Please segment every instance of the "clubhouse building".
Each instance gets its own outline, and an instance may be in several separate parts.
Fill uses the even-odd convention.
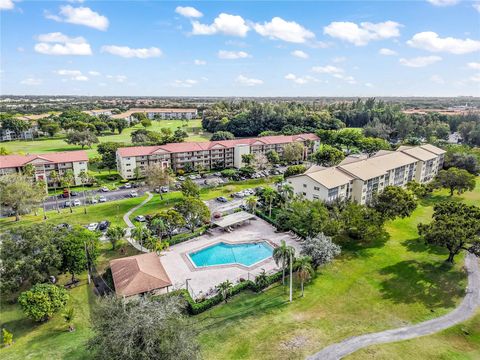
[[[119,148],[117,152],[117,168],[120,175],[125,179],[134,178],[138,173],[141,177],[148,165],[160,164],[164,167],[171,168],[176,171],[185,168],[186,164],[190,164],[191,168],[218,169],[234,167],[238,168],[242,167],[242,155],[251,154],[266,153],[271,150],[275,151],[282,157],[286,144],[298,142],[304,145],[304,151],[303,158],[305,159],[317,149],[321,140],[314,134],[300,134],[287,136],[283,135],[218,141],[172,143],[156,146],[143,146]]]
[[[396,151],[389,151],[381,150],[371,157],[359,156],[349,156],[338,165],[333,167],[312,166],[305,173],[287,178],[287,182],[293,186],[295,194],[301,195],[310,200],[318,199],[328,202],[349,199],[361,204],[367,203],[372,199],[373,195],[381,191],[387,186],[404,186],[410,181],[414,180],[422,184],[431,182],[443,165],[445,151],[430,144],[419,146],[402,146]]]

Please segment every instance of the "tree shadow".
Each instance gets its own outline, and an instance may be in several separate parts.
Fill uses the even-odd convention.
[[[457,196],[450,196],[446,194],[441,194],[435,193],[437,194],[432,194],[420,200],[420,205],[427,207],[433,206],[436,204],[447,201],[452,201],[456,202],[461,201],[463,199]]]
[[[434,246],[427,244],[422,240],[418,238],[414,238],[416,239],[409,239],[402,242],[402,244],[408,251],[422,253],[427,252],[431,254],[440,255],[445,255],[445,259],[446,259],[448,255],[448,251],[447,250],[443,248],[438,246]]]
[[[440,307],[451,307],[455,306],[454,298],[464,296],[464,281],[466,276],[464,272],[452,268],[452,266],[446,263],[433,264],[421,262],[414,260],[407,260],[381,269],[380,273],[388,278],[381,283],[381,291],[383,298],[391,300],[395,303],[400,304],[421,303],[432,309]]]
[[[353,239],[347,236],[340,237],[336,238],[336,243],[341,246],[342,252],[342,257],[348,260],[353,259],[363,258],[367,258],[373,256],[372,252],[369,250],[373,249],[383,247],[390,238],[390,234],[384,230],[375,237],[368,241],[363,240]]]

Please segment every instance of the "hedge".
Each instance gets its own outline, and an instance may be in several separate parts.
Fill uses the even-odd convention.
[[[172,246],[191,239],[202,235],[206,232],[209,227],[208,225],[201,227],[193,232],[184,233],[173,236],[171,240],[167,240],[170,246]]]
[[[212,297],[198,302],[194,300],[186,289],[181,289],[173,292],[183,297],[186,301],[188,305],[188,312],[193,315],[199,314],[211,308],[216,305],[220,304],[223,300],[223,296],[219,293]],[[259,286],[254,282],[250,280],[246,280],[239,283],[233,286],[230,290],[229,297],[235,295],[245,290],[250,290],[255,292],[259,292],[274,283],[278,281],[282,278],[282,273],[281,271],[266,277],[267,278],[265,286]]]

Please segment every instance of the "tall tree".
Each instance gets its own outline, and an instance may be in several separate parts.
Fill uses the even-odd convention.
[[[307,237],[302,244],[302,254],[310,257],[311,259],[312,265],[316,268],[322,265],[324,265],[330,262],[341,253],[341,248],[337,244],[333,243],[332,238],[323,234],[324,233],[320,233],[313,237]]]
[[[57,213],[60,213],[58,202],[58,197],[56,193],[57,187],[61,182],[61,177],[59,173],[56,171],[54,170],[49,173],[51,181],[52,179],[54,190],[54,195]]]
[[[386,186],[383,191],[374,196],[371,206],[386,219],[392,220],[397,217],[404,218],[410,216],[417,206],[416,199],[412,193],[397,186]]]
[[[102,165],[109,170],[116,169],[117,165],[116,155],[117,149],[125,145],[123,143],[111,142],[105,142],[99,144],[97,148],[98,153],[101,155]]]
[[[480,257],[480,208],[475,206],[471,206],[456,202],[449,201],[436,204],[434,207],[433,219],[430,224],[419,224],[418,229],[420,236],[429,244],[440,246],[445,248],[449,251],[449,255],[446,261],[450,263],[454,263],[454,257],[462,250],[466,250]]]
[[[311,279],[311,278],[314,274],[314,270],[311,264],[311,258],[308,256],[303,256],[296,259],[295,266],[298,276],[301,282],[301,295],[303,298],[304,294],[304,283]]]
[[[160,164],[152,164],[147,167],[145,171],[146,181],[149,188],[153,190],[160,187],[165,186],[169,186],[171,181],[171,177],[168,169],[164,167]],[[162,191],[159,190],[160,198],[163,199]]]
[[[181,183],[180,189],[182,193],[185,197],[190,197],[199,198],[200,190],[199,186],[190,179],[188,177],[186,180]]]
[[[92,144],[96,143],[100,142],[99,141],[96,135],[92,132],[88,130],[84,130],[86,131],[70,131],[67,135],[66,139],[65,140],[66,143],[76,145],[80,145],[83,150],[85,146],[91,148]]]
[[[440,170],[435,178],[434,183],[437,187],[442,188],[446,188],[450,190],[450,196],[453,196],[455,189],[459,195],[460,194],[466,191],[472,191],[475,187],[475,176],[471,174],[465,170],[452,167],[447,170]]]
[[[287,268],[288,262],[291,256],[294,256],[295,252],[295,250],[293,247],[286,244],[285,240],[282,240],[280,246],[275,247],[272,255],[274,260],[277,265],[277,266],[281,265],[282,273],[282,285],[285,285],[285,272]]]
[[[227,302],[227,300],[231,293],[231,289],[233,286],[233,284],[228,280],[226,280],[217,285],[217,289],[222,296],[226,304]]]
[[[112,250],[115,250],[116,248],[117,243],[124,238],[125,234],[125,229],[120,226],[113,226],[108,229],[106,233],[106,237],[111,244],[112,246]]]
[[[210,210],[204,202],[196,198],[188,197],[183,199],[174,207],[176,211],[181,214],[184,218],[186,227],[193,233],[197,227],[205,223],[210,220]]]
[[[25,314],[29,317],[38,322],[42,322],[47,320],[64,307],[68,301],[69,295],[67,291],[62,287],[51,284],[36,284],[29,290],[21,293],[18,298],[18,302]]]
[[[110,297],[101,299],[95,307],[92,323],[94,334],[90,339],[87,346],[95,359],[111,360],[118,359],[131,360],[148,359],[169,360],[173,359],[180,360],[197,360],[201,357],[200,348],[196,339],[196,333],[185,315],[186,304],[180,296],[163,296],[153,300],[148,298],[134,299],[127,302],[120,298]]]
[[[317,151],[313,156],[317,164],[327,167],[338,165],[345,157],[344,152],[328,144],[323,144]]]
[[[286,162],[291,163],[297,163],[303,160],[304,154],[304,147],[302,143],[298,142],[295,142],[285,145],[284,149],[283,156]]]
[[[12,173],[0,177],[0,194],[2,194],[0,198],[0,204],[5,207],[11,209],[15,216],[15,220],[19,221],[21,215],[29,212],[39,204],[39,196],[38,189],[32,185],[31,180],[20,174]]]
[[[157,218],[161,219],[163,222],[165,227],[165,231],[170,240],[175,231],[185,226],[185,220],[183,216],[177,211],[173,209],[167,209],[169,210],[164,210],[158,213],[154,217],[154,219]]]
[[[269,187],[267,187],[263,190],[262,195],[262,196],[264,199],[268,204],[269,213],[269,217],[271,217],[272,205],[272,204],[275,199],[277,195],[277,192],[273,189]]]
[[[67,188],[68,192],[69,206],[70,213],[74,212],[73,211],[72,209],[71,194],[71,186],[73,185],[74,179],[74,174],[72,170],[67,170],[63,175],[61,178],[61,185]]]

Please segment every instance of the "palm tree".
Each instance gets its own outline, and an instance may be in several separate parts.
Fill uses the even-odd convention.
[[[120,226],[113,226],[108,229],[106,233],[106,237],[112,245],[112,250],[115,250],[116,246],[117,243],[124,237],[125,233],[125,229],[124,229]]]
[[[230,291],[233,285],[229,280],[227,280],[217,285],[216,289],[222,294],[223,299],[227,304],[227,299],[230,294]]]
[[[252,195],[246,198],[246,204],[248,208],[249,208],[252,213],[255,213],[256,206],[258,201],[257,197],[256,197]]]
[[[142,224],[137,224],[132,230],[131,232],[131,236],[138,242],[139,242],[141,246],[143,246],[143,242],[145,238],[147,238],[150,234],[149,235],[149,230]]]
[[[29,180],[34,181],[34,177],[36,169],[35,170],[35,166],[30,163],[30,164],[25,165],[22,170],[23,175],[29,178]]]
[[[155,251],[158,255],[168,244],[167,242],[163,242],[153,236],[148,236],[145,240],[145,247],[151,251]]]
[[[73,307],[69,307],[71,308],[66,309],[64,313],[62,315],[65,321],[68,325],[69,332],[71,332],[75,331],[75,329],[73,325],[73,320],[75,316],[74,308]]]
[[[301,295],[303,298],[304,294],[304,283],[311,279],[314,273],[314,270],[311,263],[312,261],[311,257],[307,256],[302,256],[296,260],[295,267],[296,267],[298,276],[301,282]]]
[[[67,170],[63,176],[62,179],[62,186],[66,186],[68,189],[68,195],[70,212],[72,213],[73,212],[72,208],[71,199],[71,191],[70,191],[72,183],[74,179],[74,175],[72,171],[71,170]]]
[[[289,258],[295,254],[295,250],[293,247],[286,244],[285,240],[282,240],[280,246],[276,247],[273,251],[273,258],[278,267],[280,263],[281,264],[282,270],[282,285],[285,285],[285,273],[287,266]]]
[[[154,233],[156,233],[159,239],[161,240],[164,233],[166,229],[166,225],[163,219],[158,217],[156,217],[151,221],[150,226],[150,227]]]
[[[272,203],[276,196],[276,191],[273,189],[269,187],[268,187],[266,188],[265,188],[262,195],[266,202],[268,202],[269,206],[269,217],[271,217]]]
[[[57,212],[59,213],[58,198],[56,194],[57,185],[60,181],[60,177],[58,173],[54,169],[51,173],[50,171],[50,177],[53,183],[54,189],[54,194],[56,205]]]
[[[39,199],[42,203],[44,218],[45,221],[47,218],[45,206],[45,199],[47,198],[48,194],[48,189],[47,184],[45,180],[39,180],[36,184],[36,185],[38,189],[38,197]]]
[[[284,206],[293,198],[294,192],[293,186],[287,183],[283,183],[280,187],[279,192],[281,196],[282,200]]]

